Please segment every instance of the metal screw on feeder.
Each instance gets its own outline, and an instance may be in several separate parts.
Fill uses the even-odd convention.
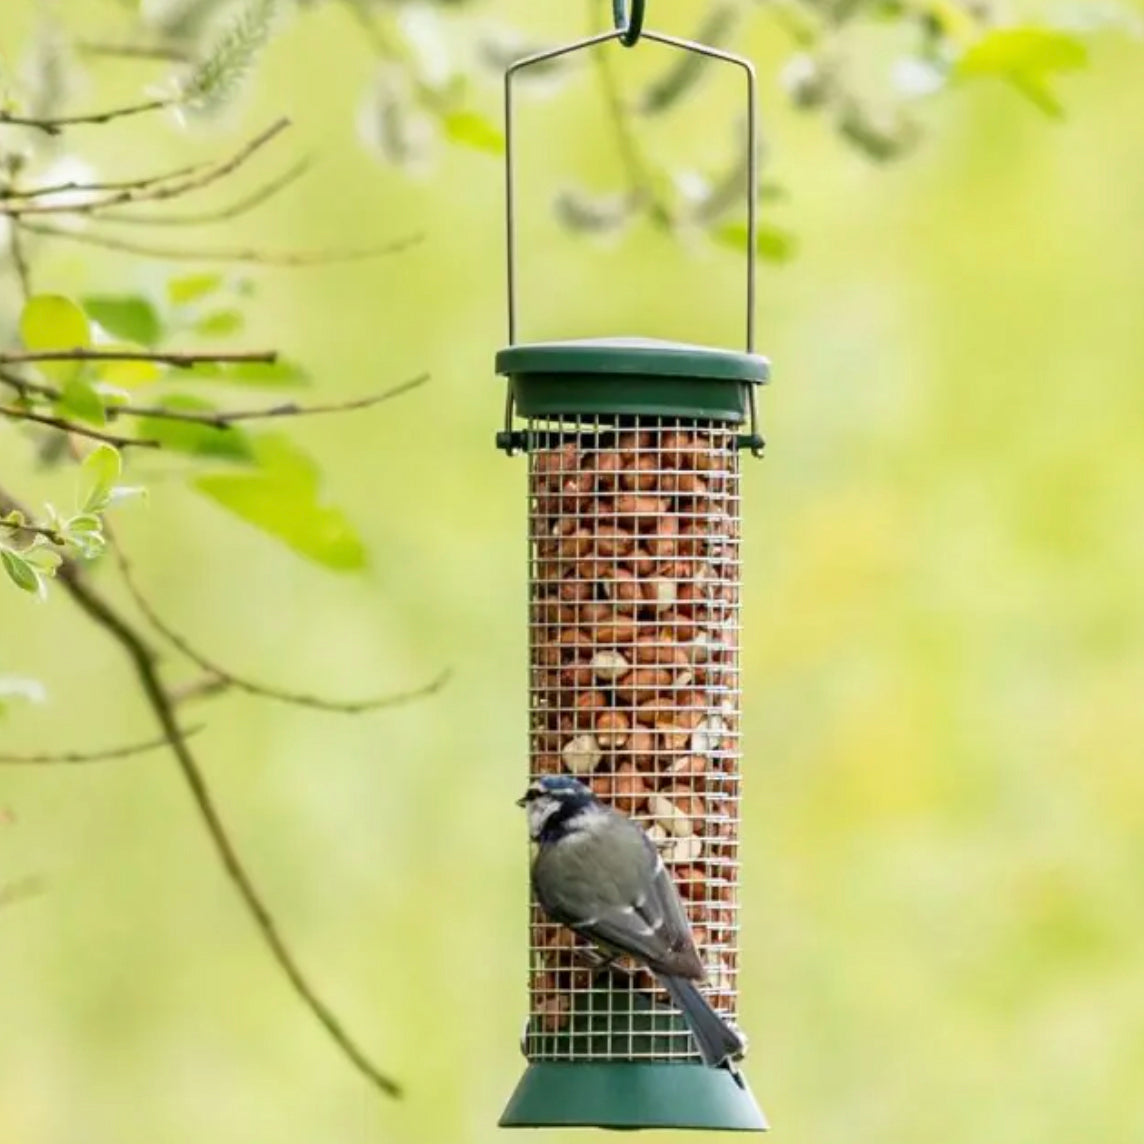
[[[615,29],[515,61],[505,73],[508,344],[496,357],[497,373],[508,377],[504,430],[496,435],[499,448],[528,455],[530,568],[530,778],[570,772],[649,831],[682,896],[708,979],[701,989],[718,1014],[733,1023],[737,1009],[740,758],[740,450],[761,454],[755,389],[769,378],[769,362],[754,352],[756,169],[756,81],[751,62],[732,53],[643,29],[644,0],[613,0]],[[523,68],[615,40],[630,48],[643,39],[733,64],[745,74],[748,104],[748,220],[746,352],[636,337],[520,344],[517,335],[512,79]],[[686,1023],[646,970],[622,960],[601,970],[580,938],[545,918],[534,903],[531,914],[529,1018],[521,1044],[529,1065],[499,1123],[509,1127],[580,1125],[617,1128],[664,1127],[763,1130],[768,1126],[738,1070],[705,1066]]]

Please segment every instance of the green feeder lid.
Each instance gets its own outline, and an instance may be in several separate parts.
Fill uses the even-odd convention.
[[[497,374],[507,375],[517,412],[526,417],[560,417],[590,415],[621,416],[643,415],[690,418],[740,423],[746,419],[749,407],[747,386],[765,383],[769,377],[769,361],[757,354],[654,339],[619,337],[512,345],[501,350],[496,357]]]
[[[687,377],[762,383],[769,379],[769,361],[761,355],[666,340],[631,337],[615,337],[512,345],[501,350],[496,357],[497,374],[512,376],[541,373],[578,374],[641,375],[647,377]]]

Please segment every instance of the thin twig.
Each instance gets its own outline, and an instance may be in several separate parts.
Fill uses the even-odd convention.
[[[52,361],[150,361],[169,365],[179,368],[189,368],[197,364],[218,364],[241,363],[274,364],[277,360],[277,351],[202,352],[113,350],[74,347],[66,349],[38,351],[0,351],[0,366]]]
[[[130,659],[141,688],[173,754],[228,877],[250,913],[260,933],[294,991],[353,1065],[380,1090],[393,1098],[401,1095],[400,1085],[384,1073],[368,1058],[306,979],[240,859],[219,814],[203,774],[180,729],[172,702],[158,675],[154,651],[142,635],[89,583],[79,567],[66,558],[57,571],[57,580],[76,604],[123,649]],[[25,510],[0,488],[0,512]]]
[[[11,535],[16,536],[21,533],[40,536],[46,539],[53,545],[60,547],[66,546],[67,542],[58,530],[33,523],[15,523],[0,519],[0,528],[7,530]]]
[[[67,419],[24,409],[13,406],[0,405],[0,416],[12,420],[37,423],[62,431],[72,433],[120,448],[134,447],[160,448],[160,441],[128,437],[107,433]]]
[[[11,371],[0,368],[0,383],[6,384],[15,391],[21,399],[25,399],[29,393],[33,393],[50,400],[58,400],[63,396],[61,391],[52,387],[28,380]]]
[[[171,46],[103,42],[99,41],[79,41],[76,46],[81,54],[119,58],[181,63],[188,62],[192,57],[184,50]]]
[[[130,404],[109,406],[106,411],[108,418],[137,417],[197,424],[223,430],[238,422],[289,417],[302,417],[363,410],[388,401],[425,384],[429,374],[421,374],[379,393],[337,402],[306,405],[291,401],[258,408],[229,411],[192,411],[163,406],[145,406]],[[52,386],[28,382],[0,368],[0,383],[6,384],[24,395],[32,393],[52,401],[61,400],[62,392]]]
[[[41,223],[31,223],[15,218],[15,224],[30,233],[157,259],[178,261],[253,263],[263,265],[286,267],[298,267],[364,260],[402,252],[422,241],[424,235],[416,234],[376,247],[336,250],[292,252],[270,252],[247,248],[225,250],[174,248],[145,244],[87,231],[72,231]]]
[[[174,106],[179,102],[178,98],[170,97],[146,101],[94,113],[57,117],[23,116],[0,110],[0,124],[34,128],[51,135],[58,135],[65,129],[72,126],[105,124],[114,120],[138,115]]]
[[[170,745],[165,735],[142,742],[98,751],[25,754],[14,754],[0,753],[0,765],[20,766],[25,765],[77,765],[128,758]],[[181,730],[184,741],[204,729],[200,725]]]
[[[16,219],[31,215],[74,214],[94,215],[107,208],[136,202],[159,202],[182,196],[201,189],[233,173],[255,154],[290,126],[290,119],[282,117],[247,142],[226,160],[201,166],[185,176],[158,178],[125,185],[99,198],[79,202],[49,203],[6,200],[0,203],[0,212]]]
[[[199,225],[230,220],[240,216],[261,205],[293,183],[308,171],[312,165],[311,158],[304,158],[275,179],[227,207],[216,210],[172,215],[128,213],[111,210],[99,213],[100,222],[154,226],[182,226]]]
[[[212,674],[206,674],[179,686],[168,689],[172,704],[177,706],[214,696],[228,690],[230,685],[228,681]]]
[[[267,686],[235,674],[201,653],[161,618],[137,584],[134,573],[121,545],[113,542],[112,547],[129,593],[152,627],[179,651],[203,670],[248,694],[297,706],[343,714],[358,714],[403,705],[433,695],[443,687],[452,674],[448,668],[425,685],[413,690],[358,701],[338,701]]]
[[[125,180],[84,183],[71,180],[66,182],[23,189],[8,187],[0,188],[0,203],[8,203],[12,200],[22,201],[68,193],[94,194],[150,187],[201,172],[214,164],[209,160],[199,162],[158,174]]]
[[[166,407],[120,406],[108,409],[109,416],[128,415],[189,422],[224,430],[237,422],[288,417],[302,417],[354,411],[370,408],[399,396],[426,383],[429,375],[423,374],[380,393],[346,401],[306,405],[290,402],[254,409],[214,412],[185,411]]]
[[[16,275],[22,297],[25,301],[32,295],[32,286],[29,265],[23,249],[23,237],[15,226],[9,228],[9,252]]]

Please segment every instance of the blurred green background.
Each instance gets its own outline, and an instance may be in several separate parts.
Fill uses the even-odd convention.
[[[764,399],[768,458],[746,465],[746,782],[743,1022],[754,1042],[748,1075],[780,1138],[793,1144],[1021,1144],[1058,1135],[1115,1143],[1144,1139],[1144,94],[1138,41],[1097,39],[1091,68],[1064,85],[1067,121],[1055,125],[1000,85],[959,88],[927,107],[928,139],[912,159],[882,169],[844,150],[819,121],[793,113],[777,92],[778,38],[759,24],[741,47],[758,60],[774,173],[791,192],[781,217],[801,238],[799,258],[761,275],[759,334],[776,376]],[[525,843],[513,801],[525,776],[525,467],[492,448],[503,396],[491,363],[504,335],[500,165],[488,155],[452,148],[423,182],[377,165],[354,138],[354,108],[374,66],[354,27],[335,6],[292,23],[272,47],[243,108],[210,132],[141,120],[86,134],[80,148],[104,174],[221,152],[281,112],[297,124],[281,148],[320,155],[308,179],[246,220],[217,228],[217,241],[287,248],[379,241],[424,229],[425,244],[390,260],[260,274],[245,344],[275,344],[316,373],[320,397],[359,394],[429,369],[431,385],[377,411],[298,425],[298,437],[324,461],[328,494],[356,520],[373,556],[368,574],[339,578],[303,562],[150,467],[151,505],[119,517],[141,579],[170,621],[235,670],[282,685],[351,698],[415,685],[450,666],[447,690],[423,704],[348,720],[235,697],[215,702],[198,744],[229,826],[304,965],[358,1038],[408,1085],[403,1103],[382,1100],[345,1065],[285,987],[222,875],[171,761],[159,754],[84,769],[2,773],[0,799],[17,821],[0,830],[0,880],[38,873],[47,892],[0,913],[0,1142],[15,1144],[487,1140],[523,1065],[516,1045],[525,1009]],[[547,209],[554,189],[570,177],[606,190],[619,170],[589,69],[556,96],[522,110],[524,336],[647,333],[722,344],[739,337],[741,266],[730,251],[676,244],[645,226],[606,244],[563,234]],[[56,592],[44,607],[0,591],[0,664],[46,682],[52,702],[16,712],[0,731],[8,750],[96,747],[152,733],[123,657]],[[674,163],[711,159],[737,93],[721,80],[649,142]],[[133,290],[160,273],[150,264],[59,249],[39,269],[39,290]],[[553,39],[581,33],[581,11],[506,2],[491,9]],[[16,47],[31,23],[32,3],[3,0],[0,46]],[[100,99],[137,93],[140,73],[103,65]],[[659,0],[654,25],[689,32],[689,5]],[[651,47],[621,60],[625,78],[664,62]],[[97,32],[99,6],[69,0],[69,20]],[[27,452],[5,436],[4,478],[26,471]]]

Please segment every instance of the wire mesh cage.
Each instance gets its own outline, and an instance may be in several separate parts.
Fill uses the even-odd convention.
[[[679,888],[707,974],[705,992],[716,1011],[736,1019],[738,903],[740,526],[738,442],[734,427],[655,415],[630,417],[621,429],[605,417],[528,420],[530,581],[530,777],[569,772],[589,784],[598,796],[645,826]],[[605,975],[590,972],[590,954],[567,929],[545,919],[534,904],[530,948],[530,1014],[525,1047],[530,1060],[699,1060],[690,1034],[646,969],[620,961]]]

